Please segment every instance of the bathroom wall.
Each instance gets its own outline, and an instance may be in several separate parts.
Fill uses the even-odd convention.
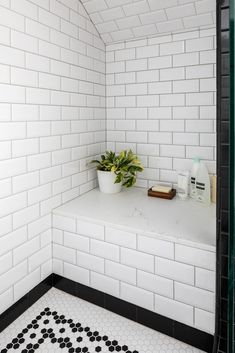
[[[95,187],[96,183],[96,175],[86,163],[95,155],[103,151],[105,142],[105,47],[79,0],[0,0],[0,156],[0,311],[1,313],[52,272],[51,231],[51,210],[65,202]]]
[[[72,214],[66,214],[61,210],[54,210],[53,221],[53,236],[54,273],[70,279],[151,311],[208,333],[214,334],[215,320],[214,316],[215,306],[215,247],[200,243],[192,245],[193,243],[184,239],[177,240],[172,237],[155,235],[150,236],[139,229],[137,234],[130,224],[128,227],[116,225],[109,222],[92,219],[87,221]],[[166,325],[169,329],[170,325]]]
[[[130,148],[140,156],[145,167],[144,173],[139,176],[138,185],[146,187],[157,181],[176,182],[176,170],[191,169],[191,159],[198,155],[205,161],[210,173],[215,173],[215,167],[216,151],[215,147],[216,111],[215,107],[216,101],[216,66],[216,47],[215,28],[187,32],[147,39],[119,43],[106,46],[106,56],[107,108],[107,147],[119,151],[123,149]]]

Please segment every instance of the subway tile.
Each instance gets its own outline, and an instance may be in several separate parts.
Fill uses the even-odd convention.
[[[157,294],[164,296],[164,297],[173,298],[173,292],[174,294],[173,285],[173,281],[160,276],[155,275],[142,271],[138,270],[137,273],[137,283],[138,287],[140,287],[150,291]]]
[[[38,51],[38,39],[24,33],[16,31],[11,31],[11,44],[12,46],[21,50],[25,50],[25,51],[37,53]]]
[[[26,17],[25,23],[26,29],[26,33],[27,33],[41,39],[48,40],[49,42],[49,28],[40,23],[27,18]]]
[[[0,313],[2,313],[10,307],[13,303],[13,287],[10,288],[2,293],[0,296]]]
[[[10,85],[4,84],[0,84],[0,102],[7,103],[13,102],[16,103],[24,103],[25,101],[25,91],[24,87]]]
[[[177,94],[170,94],[160,95],[160,106],[165,106],[167,107],[172,106],[170,107],[184,106],[185,104],[185,95],[183,94],[179,94],[179,93]],[[188,105],[190,105],[189,103]],[[193,105],[192,103],[191,105]]]
[[[33,271],[44,263],[51,259],[52,257],[52,248],[51,244],[50,244],[45,247],[41,249],[37,252],[31,256],[29,257],[28,261],[29,267],[29,271],[31,272]]]
[[[114,261],[119,261],[119,247],[115,245],[107,243],[103,241],[99,241],[94,239],[91,239],[90,244],[90,253],[97,256]]]
[[[180,261],[180,262],[210,270],[215,270],[215,253],[208,251],[195,248],[182,245],[178,244],[176,244],[175,249],[175,257],[176,261]]]
[[[90,283],[89,278],[89,270],[76,266],[66,262],[64,262],[64,273],[65,278],[71,279],[73,281],[89,286]]]
[[[11,123],[6,122],[2,122],[1,125],[0,137],[1,141],[8,140],[13,140],[22,139],[26,137],[26,127],[25,123],[21,122],[9,122]]]
[[[155,273],[158,275],[177,281],[190,284],[193,285],[194,283],[194,267],[178,262],[165,259],[156,256],[155,261]]]
[[[116,73],[115,76],[115,83],[118,84],[123,84],[134,83],[136,79],[135,78],[135,73],[129,72],[125,73],[126,72],[122,73]]]
[[[23,191],[31,189],[39,185],[39,173],[37,172],[33,172],[31,173],[23,174],[19,176],[13,177],[12,180],[13,191],[14,193],[18,193]]]
[[[83,221],[78,219],[77,222],[77,232],[78,234],[88,236],[95,239],[102,240],[104,239],[104,226],[99,225],[94,223],[88,222]]]
[[[105,262],[105,274],[110,277],[117,279],[121,281],[135,285],[136,285],[136,269],[135,269],[131,267],[107,260]]]
[[[137,72],[137,82],[154,82],[159,81],[159,74],[160,76],[159,70],[151,70],[149,69],[145,71],[141,71]],[[132,74],[134,74],[133,72]]]
[[[144,308],[153,311],[154,303],[154,297],[153,293],[150,292],[140,288],[130,285],[126,283],[121,283],[121,293],[120,297],[124,300],[131,303],[135,304]]]
[[[138,59],[142,58],[155,57],[159,55],[159,47],[158,45],[154,45],[152,46],[148,46],[138,47],[136,50],[136,55]]]
[[[37,6],[28,1],[24,0],[20,3],[16,0],[13,0],[11,3],[11,9],[18,13],[19,13],[27,17],[37,20]]]
[[[24,277],[27,275],[27,261],[24,261],[11,269],[0,276],[1,286],[0,293],[2,293],[7,289]]]
[[[24,67],[24,53],[20,50],[6,46],[0,45],[0,60],[1,64],[14,65],[21,67]]]
[[[2,256],[1,255],[0,262],[0,275],[6,272],[11,268],[13,264],[12,257],[12,252],[8,252],[8,253]]]
[[[214,325],[215,320],[215,316],[214,314],[207,311],[196,308],[195,309],[195,324],[196,328],[209,333],[214,334],[214,333],[215,327],[214,329],[215,323]]]
[[[0,43],[5,45],[9,45],[10,43],[10,28],[8,28],[4,26],[0,26]]]
[[[200,38],[187,40],[186,43],[186,52],[193,52],[198,51],[209,50],[213,49],[213,37],[207,37],[203,38]]]
[[[193,326],[194,322],[194,316],[193,307],[189,305],[183,303],[155,294],[155,312],[159,314],[177,321],[188,325]]]
[[[171,55],[180,54],[184,52],[184,45],[185,47],[184,41],[175,41],[177,42],[169,43],[164,43],[160,44],[160,55],[163,56]]]
[[[133,233],[120,230],[114,228],[106,227],[105,230],[105,241],[121,246],[128,248],[131,248],[136,249],[136,234]]]
[[[77,265],[90,270],[100,273],[104,273],[104,259],[101,258],[90,254],[82,253],[84,252],[77,251]]]
[[[193,306],[197,308],[205,310],[210,312],[214,312],[215,308],[215,296],[212,292],[201,289],[191,286],[176,282],[175,283],[175,290],[174,294],[176,300]]]
[[[53,215],[53,226],[56,228],[64,230],[75,233],[76,229],[76,221],[75,219],[62,216],[58,215]]]
[[[153,58],[148,59],[148,67],[150,70],[155,69],[159,69],[168,68],[172,66],[172,56],[163,56],[159,57]]]
[[[26,156],[36,154],[39,152],[39,145],[37,137],[32,139],[16,140],[12,141],[12,156],[13,158]]]
[[[174,257],[174,244],[170,242],[168,242],[161,240],[143,236],[139,235],[138,236],[138,250],[147,253],[171,259],[175,258]]]
[[[160,131],[175,132],[184,132],[185,127],[184,126],[184,120],[164,120],[160,121]]]
[[[87,237],[81,236],[77,234],[64,231],[64,245],[67,247],[73,248],[77,249],[81,251],[89,252],[89,240]]]
[[[21,210],[16,211],[13,215],[13,229],[16,229],[25,225],[26,225],[35,220],[38,219],[39,215],[39,205],[32,205],[34,206],[27,207]]]
[[[142,71],[147,69],[147,59],[137,59],[135,60],[130,60],[126,61],[126,70],[127,72],[134,71]]]
[[[61,205],[61,195],[56,195],[56,196],[48,198],[47,200],[43,200],[40,205],[41,213],[41,215],[45,215],[53,211],[53,210]]]
[[[50,61],[48,58],[41,56],[29,53],[26,53],[26,68],[38,71],[45,72],[49,72],[50,70]]]
[[[43,232],[50,228],[51,228],[51,217],[50,215],[46,215],[41,217],[37,220],[33,222],[28,225],[28,234],[30,239]]]
[[[14,195],[0,200],[0,217],[2,217],[15,212],[26,207],[27,203],[26,197],[26,193],[21,193]]]
[[[31,255],[36,252],[40,249],[40,241],[39,237],[36,237],[29,241],[28,241],[14,249],[13,252],[13,259],[14,265],[16,265],[26,259]]]
[[[195,52],[191,53],[187,53],[175,55],[173,57],[173,66],[176,67],[185,66],[187,67],[193,65],[198,65],[199,63],[199,52]]]
[[[210,65],[202,65],[192,66],[186,67],[186,79],[192,79],[197,78],[195,79],[202,78],[210,78],[214,76],[214,68],[212,64],[208,64]],[[213,91],[213,90],[214,89],[210,90]]]
[[[50,3],[50,11],[56,15],[62,18],[67,19],[69,18],[69,8],[65,6],[56,0],[51,0]]]
[[[0,198],[3,198],[11,195],[12,191],[12,188],[11,179],[9,178],[5,179],[4,178],[1,182],[0,180]]]
[[[40,8],[38,9],[39,13],[39,22],[43,24],[48,26],[49,27],[54,28],[59,30],[60,28],[60,18],[52,13],[43,9],[44,8]]]
[[[195,120],[199,118],[199,108],[197,107],[173,107],[173,119],[183,119],[188,120],[195,119]]]
[[[19,300],[21,298],[37,285],[40,281],[40,269],[36,269],[35,271],[31,273],[24,277],[24,278],[14,285],[14,296],[15,300]]]
[[[4,7],[1,7],[0,18],[0,24],[14,29],[20,31],[24,32],[24,18],[23,16]]]
[[[121,262],[122,264],[137,268],[152,273],[154,272],[154,256],[150,255],[137,251],[129,249],[123,248],[121,248]]]
[[[197,79],[193,80],[182,80],[173,82],[173,93],[180,93],[195,92],[199,92],[199,80],[195,80]]]
[[[60,259],[67,262],[72,264],[76,264],[76,251],[77,250],[73,249],[57,244],[53,244],[53,257],[59,259]]]
[[[196,286],[203,289],[208,290],[215,292],[215,273],[214,271],[210,271],[205,269],[199,268],[196,267],[195,271],[195,278],[196,276],[195,284]]]
[[[108,277],[104,275],[91,271],[90,278],[90,283],[91,287],[92,287],[103,292],[111,295],[117,297],[119,297],[119,281],[116,280]]]

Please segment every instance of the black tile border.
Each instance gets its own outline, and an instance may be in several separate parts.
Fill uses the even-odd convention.
[[[56,288],[92,303],[115,313],[146,326],[197,348],[209,353],[211,353],[213,348],[214,336],[199,330],[178,322],[155,313],[107,294],[92,288],[70,280],[59,275],[53,274],[53,286]]]
[[[162,333],[202,350],[206,352],[211,353],[213,348],[214,336],[199,330],[173,320],[135,305],[92,288],[55,274],[52,274],[34,288],[4,312],[0,316],[0,333],[39,299],[50,289],[54,287],[67,293],[80,298],[117,314],[131,320]]]
[[[53,274],[49,276],[25,295],[9,308],[0,315],[0,332],[1,332],[22,314],[39,299],[52,287],[53,281]]]

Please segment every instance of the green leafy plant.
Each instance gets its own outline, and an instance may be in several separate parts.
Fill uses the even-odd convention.
[[[115,183],[119,183],[122,182],[124,187],[132,187],[136,182],[136,176],[137,172],[142,172],[144,169],[140,161],[136,155],[130,150],[128,151],[125,150],[117,154],[111,151],[107,151],[102,155],[100,160],[94,160],[90,162],[97,164],[97,170],[109,172],[113,172],[116,174],[116,178]]]

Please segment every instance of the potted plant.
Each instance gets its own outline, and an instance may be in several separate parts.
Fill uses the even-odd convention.
[[[118,154],[111,151],[107,151],[102,155],[100,160],[94,160],[90,163],[95,163],[97,166],[99,186],[101,192],[110,194],[117,193],[121,191],[122,185],[128,188],[133,186],[136,182],[136,174],[143,171],[143,167],[140,161],[136,155],[131,151],[123,151]]]

